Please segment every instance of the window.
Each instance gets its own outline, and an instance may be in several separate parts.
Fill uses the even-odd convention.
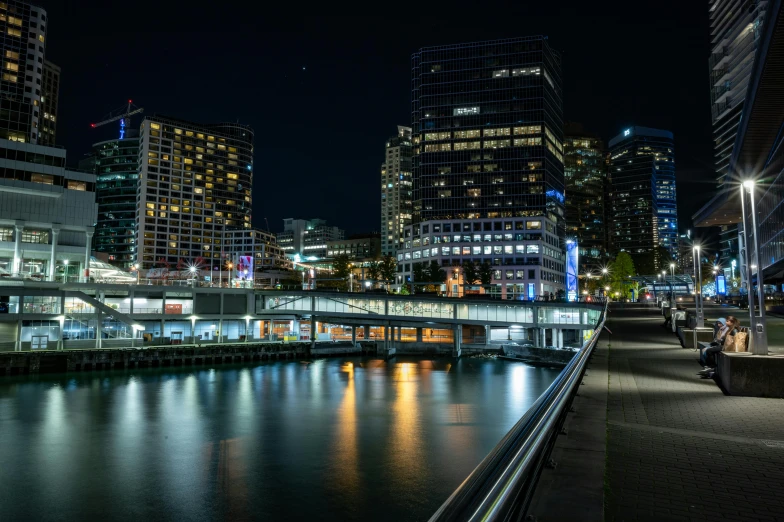
[[[512,77],[521,76],[540,75],[541,71],[540,67],[531,67],[529,68],[518,68],[512,70]]]
[[[526,248],[526,253],[531,254],[536,254],[540,253],[540,247],[537,243],[532,245],[527,245]]]
[[[504,254],[509,255],[513,254],[513,246],[511,245],[505,245],[504,248]]]
[[[16,83],[17,81],[17,76],[13,74],[5,73],[4,72],[2,77],[4,81],[8,81]]]
[[[527,221],[526,224],[526,229],[531,230],[541,230],[542,226],[542,222],[540,221]]]
[[[5,68],[8,70],[16,72],[18,71],[18,64],[10,62],[6,62],[5,64]]]
[[[531,137],[529,138],[518,138],[513,140],[513,142],[515,147],[524,146],[542,146],[542,137]]]
[[[53,185],[54,177],[50,175],[38,174],[31,174],[31,182],[45,184],[49,185]]]
[[[69,180],[67,180],[67,189],[81,191],[86,191],[87,189],[87,183],[83,181]]]
[[[485,148],[504,148],[510,146],[510,140],[487,140],[483,142]]]
[[[471,107],[461,107],[453,109],[453,116],[469,115],[473,115],[480,114],[480,106],[473,106]]]
[[[155,130],[160,130],[160,124],[151,122],[150,127]]]
[[[19,60],[20,55],[16,52],[10,50],[6,50],[5,55],[8,58],[16,60]]]
[[[475,138],[480,136],[480,130],[477,129],[473,130],[454,131],[454,138],[459,139],[471,138]]]
[[[21,37],[21,31],[17,29],[14,29],[9,27],[8,29],[7,27],[7,34],[11,36]]]
[[[500,69],[502,70],[497,70],[493,71],[493,78],[496,78],[509,77],[509,70],[507,69]]]

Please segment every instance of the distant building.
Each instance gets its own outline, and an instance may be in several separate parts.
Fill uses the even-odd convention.
[[[377,232],[373,234],[366,234],[352,235],[346,239],[327,241],[327,257],[332,258],[338,255],[348,255],[351,260],[358,260],[375,259],[379,258],[382,250],[381,246],[382,242],[381,237]]]
[[[144,117],[140,130],[139,177],[136,222],[136,237],[137,251],[135,261],[145,270],[160,263],[177,264],[182,260],[193,263],[197,258],[221,260],[222,238],[226,230],[251,228],[253,165],[253,131],[249,126],[233,123],[201,124],[160,116]]]
[[[43,117],[40,122],[39,131],[39,144],[43,145],[52,146],[56,145],[56,135],[57,119],[59,96],[60,72],[60,67],[47,60],[44,62],[42,82],[41,111]]]
[[[609,177],[611,190],[611,235],[608,241],[614,251],[627,251],[637,262],[652,255],[659,246],[664,247],[675,260],[678,255],[678,222],[676,196],[674,138],[670,131],[634,126],[624,130],[610,141]]]
[[[241,229],[237,230],[227,230],[224,234],[224,252],[236,267],[241,257],[250,257],[253,261],[250,271],[256,272],[285,267],[287,263],[283,250],[277,245],[275,236],[267,231],[256,229]],[[212,268],[219,268],[216,263]]]
[[[398,134],[387,141],[386,146],[385,160],[381,168],[381,245],[383,255],[394,255],[397,249],[402,247],[404,227],[411,224],[413,207],[412,202],[412,148],[411,135],[412,131],[411,127],[398,126]]]
[[[492,290],[504,296],[540,296],[565,290],[565,243],[561,59],[546,37],[537,36],[421,48],[412,55],[413,206],[412,226],[405,228],[403,248],[397,251],[400,272],[407,283],[413,275],[415,265],[435,261],[442,265],[457,267],[468,261],[492,263],[496,276]],[[517,233],[532,243],[514,244]]]
[[[0,42],[3,64],[0,76],[0,139],[37,144],[42,124],[42,104],[46,38],[48,24],[46,10],[27,2],[16,0],[7,0],[0,4],[0,14],[3,24],[3,36]],[[44,137],[43,144],[49,144],[49,140]]]
[[[97,209],[95,198],[95,175],[65,169],[66,151],[62,149],[0,139],[0,274],[49,280],[77,279],[82,280],[89,275],[84,270],[88,267]]]
[[[694,254],[693,249],[694,243],[690,229],[684,234],[679,234],[678,248],[679,252],[677,260],[678,271],[683,274],[688,274],[693,276],[694,272]]]
[[[284,230],[276,234],[277,242],[289,258],[293,259],[298,256],[298,260],[320,260],[327,258],[327,242],[343,239],[345,234],[343,230],[334,226],[329,226],[323,219],[313,219],[307,220],[303,219],[285,218],[284,223]]]
[[[582,270],[592,270],[607,263],[606,210],[605,194],[607,189],[607,178],[606,157],[603,143],[601,139],[584,131],[580,124],[570,123],[565,126],[564,151],[565,201],[566,232],[567,238],[575,238],[578,244],[579,264]]]
[[[92,156],[93,170],[96,175],[96,193],[99,207],[94,240],[94,251],[107,254],[109,263],[127,270],[136,263],[136,225],[139,158],[139,141],[138,132],[132,131],[131,137],[103,141],[94,144]]]

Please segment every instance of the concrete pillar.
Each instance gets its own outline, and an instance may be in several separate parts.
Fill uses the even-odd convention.
[[[400,342],[402,341],[402,328],[403,327],[399,326],[397,328],[397,341]]]
[[[317,327],[316,316],[312,314],[311,319],[310,326],[311,348],[315,348],[316,343],[317,331]]]
[[[223,321],[222,316],[219,320],[218,325],[218,337],[217,342],[221,344],[224,336],[223,325]],[[192,326],[192,329],[191,336],[195,338],[195,319],[194,322]]]
[[[15,234],[14,257],[12,265],[12,274],[16,276],[21,272],[22,263],[21,244],[21,240],[22,234],[24,230],[24,221],[18,221],[14,223]]]
[[[95,331],[96,337],[96,341],[95,348],[100,349],[102,345],[102,315],[100,309],[96,309],[96,313],[95,317],[96,321],[96,327]]]
[[[389,344],[390,328],[387,324],[383,327],[384,331],[384,348],[386,351],[389,347]]]
[[[93,235],[93,230],[91,229],[86,232],[85,261],[84,268],[85,266],[85,282],[89,281],[90,274],[89,269],[90,265],[91,249],[91,243]]]
[[[50,257],[49,272],[48,277],[50,281],[54,282],[56,279],[56,253],[58,240],[58,236],[60,231],[60,225],[53,225],[51,229],[51,248]]]
[[[162,319],[160,321],[160,341],[162,344],[165,334],[165,321],[166,320]]]
[[[370,327],[369,325],[365,325],[364,328],[364,340],[366,341],[370,340]]]
[[[487,346],[490,344],[491,328],[489,325],[485,325],[484,328],[485,334],[485,338],[484,345]]]
[[[17,334],[15,347],[15,351],[21,351],[21,345],[22,323],[23,325],[22,316],[23,304],[22,302],[23,296],[20,296],[19,309],[19,318],[17,322]]]
[[[564,337],[563,333],[563,329],[559,328],[557,331],[558,342],[557,347],[559,348],[563,348],[563,342],[564,344],[563,337]]]
[[[461,355],[462,328],[461,325],[455,325],[453,329],[453,354],[452,352],[453,357],[459,358]]]
[[[352,335],[351,342],[352,346],[356,347],[357,332],[357,328],[354,324],[354,326],[352,326]]]
[[[419,343],[423,342],[423,328],[421,327],[417,327],[416,330],[416,341]]]
[[[249,328],[250,318],[246,318],[245,321],[246,321],[245,334],[245,341],[246,343],[249,342],[249,336],[250,338],[249,332]]]

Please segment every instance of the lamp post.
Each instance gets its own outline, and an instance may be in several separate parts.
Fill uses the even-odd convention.
[[[695,269],[695,305],[697,316],[697,322],[696,326],[699,328],[704,328],[704,313],[702,296],[701,281],[702,278],[701,273],[701,268],[700,245],[694,245],[693,249],[694,253]]]
[[[670,266],[671,276],[670,284],[672,296],[673,300],[674,298],[674,288],[673,284],[674,278],[674,273],[675,263],[670,262]]]
[[[745,180],[741,188],[741,195],[743,226],[744,247],[746,259],[750,323],[753,339],[751,346],[752,353],[758,355],[768,355],[764,294],[764,284],[759,249],[759,230],[757,225],[754,190],[756,183],[752,180]],[[757,271],[757,292],[759,315],[756,315],[753,291],[752,271],[755,267]],[[746,191],[749,195],[751,215],[752,216],[751,231],[748,226],[745,205]],[[753,234],[753,258],[749,239],[750,234]],[[756,265],[752,266],[752,259],[756,261]]]
[[[195,266],[191,266],[189,269],[191,275],[191,279],[192,287],[195,288],[196,284],[196,272],[197,268]]]
[[[230,274],[229,273],[228,287],[231,288],[232,286],[233,273],[232,272],[233,267],[233,263],[229,262],[228,265],[229,270]]]

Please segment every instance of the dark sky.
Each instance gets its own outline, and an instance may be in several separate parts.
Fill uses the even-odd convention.
[[[322,217],[352,233],[379,230],[380,170],[386,139],[395,133],[397,124],[410,124],[410,54],[423,46],[542,34],[548,36],[552,47],[563,53],[565,119],[579,122],[608,141],[626,126],[639,125],[671,130],[675,133],[680,227],[691,227],[691,214],[712,195],[711,140],[708,80],[709,32],[707,2],[698,0],[574,1],[527,2],[373,2],[349,12],[336,1],[314,11],[308,2],[253,2],[182,2],[137,0],[133,2],[80,2],[68,0],[39,0],[49,14],[47,57],[62,67],[57,141],[66,147],[73,164],[90,149],[90,144],[116,134],[114,126],[102,132],[88,126],[131,98],[149,114],[164,114],[200,122],[239,121],[255,127],[254,225],[263,227],[266,216],[273,231],[282,229],[282,217]],[[272,9],[267,4],[292,6]]]

